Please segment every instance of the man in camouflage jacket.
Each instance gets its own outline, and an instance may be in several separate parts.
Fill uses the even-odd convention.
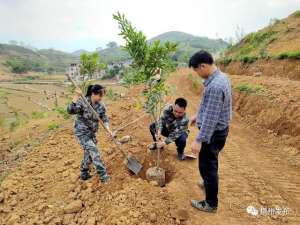
[[[184,160],[184,151],[189,131],[188,130],[189,119],[185,112],[187,104],[186,100],[182,98],[177,98],[174,105],[167,105],[164,109],[162,114],[157,124],[154,123],[150,125],[150,131],[154,141],[154,143],[149,146],[149,150],[154,150],[158,148],[162,148],[166,145],[170,144],[174,141],[177,147],[178,159],[180,160]],[[165,137],[164,141],[160,136],[164,136]]]

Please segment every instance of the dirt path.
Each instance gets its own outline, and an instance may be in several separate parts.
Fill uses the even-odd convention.
[[[170,183],[173,196],[178,206],[184,204],[191,216],[191,223],[196,224],[281,224],[299,224],[300,220],[298,213],[300,209],[300,171],[298,165],[293,165],[289,160],[291,156],[287,152],[282,150],[287,146],[278,143],[274,135],[262,130],[248,124],[235,112],[231,126],[230,133],[226,146],[220,155],[220,163],[219,167],[220,175],[220,206],[217,215],[209,215],[189,209],[189,200],[193,198],[201,198],[205,197],[196,185],[199,175],[197,162],[186,161],[182,163],[177,163],[176,170],[178,171],[174,178],[174,183]],[[289,208],[288,216],[273,216],[263,215],[256,217],[251,215],[246,212],[247,206],[253,206],[260,210],[260,208]],[[274,83],[280,84],[280,80],[270,79],[255,81],[255,78],[247,79],[248,77],[232,76],[233,83],[245,82],[265,84],[265,86],[274,88],[268,90],[274,94],[274,89],[277,96],[281,96]],[[197,110],[199,100],[195,95],[193,98],[190,89],[184,89],[180,92],[185,96],[190,96],[189,107],[190,114]],[[286,93],[293,92],[294,96],[285,95],[286,98],[298,99],[300,96],[296,94],[298,90],[297,84],[287,87],[290,84],[286,81],[281,83],[286,87],[282,90]],[[186,81],[181,79],[173,79],[176,86],[180,85],[187,87]],[[193,128],[189,140],[192,141],[196,134],[196,130]],[[175,149],[173,149],[173,156],[175,159]]]
[[[174,144],[170,146],[162,152],[162,167],[167,170],[168,182],[164,189],[154,186],[143,179],[145,170],[154,165],[154,156],[147,149],[147,144],[151,141],[148,131],[149,120],[145,119],[133,126],[121,132],[120,136],[128,133],[132,136],[132,140],[124,146],[126,150],[132,152],[144,165],[144,170],[140,178],[130,175],[123,166],[120,155],[102,134],[99,145],[102,149],[103,158],[113,179],[109,185],[104,186],[98,183],[96,175],[89,182],[81,182],[78,178],[79,171],[78,166],[83,152],[74,139],[70,125],[57,131],[40,147],[30,152],[24,161],[3,183],[0,190],[0,203],[3,195],[3,201],[0,205],[0,224],[142,224],[188,224],[203,225],[276,224],[290,224],[295,225],[300,223],[299,213],[300,207],[300,165],[291,163],[292,155],[287,152],[285,144],[280,143],[281,138],[267,131],[250,126],[247,120],[235,113],[227,143],[220,155],[220,179],[219,208],[217,214],[202,213],[190,207],[190,199],[201,199],[205,197],[196,184],[199,179],[199,174],[197,161],[188,161],[180,162],[176,160],[176,152]],[[108,102],[109,113],[114,128],[123,122],[132,120],[141,110],[134,106],[140,89],[136,88],[130,91],[126,97],[116,102]],[[177,87],[177,90],[168,101],[182,95],[189,99],[189,114],[195,113],[199,100],[199,93],[195,94],[191,87],[191,81],[180,75],[176,75],[170,79],[170,84]],[[265,215],[252,216],[245,210],[249,205],[258,208],[289,208],[287,216]],[[197,130],[192,127],[189,142],[195,137]],[[296,151],[294,158],[300,157]]]

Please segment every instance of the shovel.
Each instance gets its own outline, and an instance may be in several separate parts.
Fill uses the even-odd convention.
[[[122,148],[122,144],[117,140],[113,134],[109,132],[109,130],[105,127],[98,114],[86,99],[85,97],[81,95],[81,98],[85,104],[91,111],[95,117],[96,117],[100,124],[109,135],[115,144],[122,154],[125,159],[123,163],[127,166],[126,167],[136,175],[141,171],[142,167],[142,166],[134,156],[130,154],[127,154]],[[75,87],[75,88],[79,89],[79,88],[75,81],[68,75],[67,75],[69,79]]]
[[[185,154],[185,158],[187,159],[191,159],[192,160],[197,159],[197,156],[193,153],[187,153],[189,154]]]
[[[135,123],[140,120],[146,116],[147,116],[147,114],[143,114],[143,115],[132,121],[120,127],[113,131],[113,133],[116,137],[117,131],[118,133],[121,129],[122,130],[127,127],[130,126],[130,125]]]

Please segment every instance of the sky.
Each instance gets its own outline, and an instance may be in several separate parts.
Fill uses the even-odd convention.
[[[80,49],[85,49],[91,51],[98,47],[104,47],[110,40],[122,44],[122,40],[118,35],[119,31],[117,23],[111,16],[118,11],[125,14],[137,29],[143,31],[148,38],[153,37],[167,31],[180,31],[199,36],[206,36],[212,38],[224,38],[234,37],[237,26],[242,27],[245,33],[253,32],[269,24],[271,18],[282,19],[300,8],[300,0],[180,0],[85,0],[0,0],[0,43],[7,43],[11,40],[22,41],[38,48],[51,48],[71,52]]]

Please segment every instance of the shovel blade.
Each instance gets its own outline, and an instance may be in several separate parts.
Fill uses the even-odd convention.
[[[128,158],[124,160],[124,163],[128,169],[134,173],[136,175],[141,171],[142,167],[142,165],[138,162],[136,158],[132,156],[129,156]]]
[[[185,154],[185,158],[188,159],[197,159],[197,156],[192,153],[190,154]]]

